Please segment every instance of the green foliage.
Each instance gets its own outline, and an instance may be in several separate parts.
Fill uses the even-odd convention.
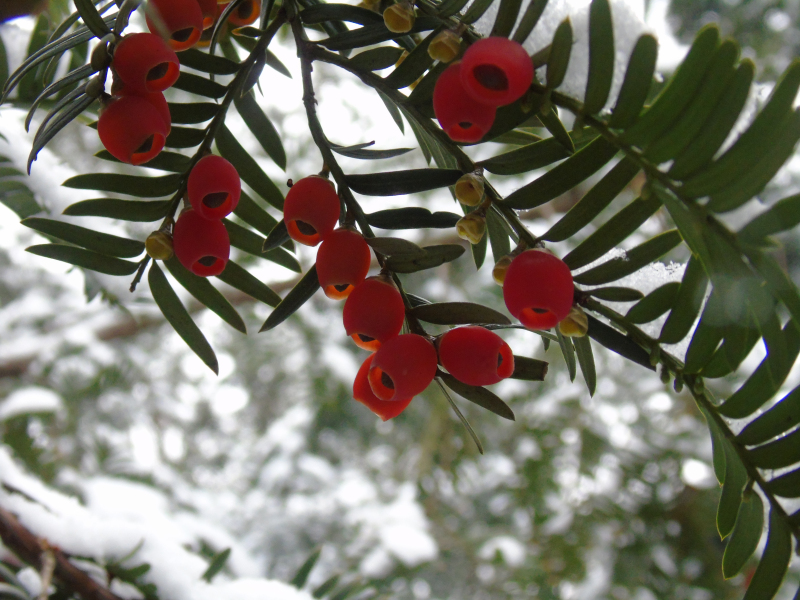
[[[182,72],[175,88],[213,100],[169,105],[174,122],[197,127],[173,127],[166,146],[185,152],[165,153],[146,167],[168,172],[162,176],[86,173],[63,182],[68,187],[149,199],[129,200],[102,197],[72,204],[64,214],[170,224],[184,195],[188,171],[213,145],[231,162],[256,196],[243,196],[234,220],[226,223],[234,248],[300,272],[280,214],[283,193],[224,124],[232,104],[272,161],[285,171],[288,163],[282,139],[251,91],[265,63],[281,69],[267,51],[275,33],[291,26],[304,72],[305,102],[310,132],[343,201],[349,221],[358,224],[384,269],[400,275],[426,271],[460,259],[465,248],[451,243],[421,247],[395,238],[375,237],[371,229],[452,228],[460,215],[410,207],[364,213],[354,194],[385,197],[451,187],[463,174],[481,170],[497,175],[521,175],[548,168],[504,199],[487,183],[489,234],[471,251],[479,269],[490,243],[496,260],[511,252],[511,240],[527,246],[569,240],[591,225],[594,230],[563,258],[572,270],[589,267],[576,276],[578,303],[590,313],[588,337],[544,336],[557,342],[572,380],[580,369],[591,395],[596,390],[597,378],[591,340],[650,370],[660,365],[663,378],[688,387],[708,422],[714,446],[715,472],[723,485],[717,513],[719,537],[728,540],[722,564],[725,578],[738,574],[755,550],[761,537],[764,507],[769,512],[766,547],[745,598],[768,600],[778,592],[800,532],[796,515],[787,515],[777,498],[800,498],[800,435],[791,431],[800,421],[800,387],[783,396],[782,387],[800,350],[800,293],[772,255],[771,237],[800,223],[798,196],[784,198],[734,232],[720,217],[759,196],[792,154],[800,137],[800,111],[793,106],[800,86],[800,60],[789,64],[765,105],[731,146],[719,152],[738,120],[752,84],[754,68],[732,40],[721,40],[717,26],[702,27],[676,73],[649,104],[657,53],[656,39],[644,34],[635,45],[614,109],[606,113],[614,68],[613,16],[607,0],[593,0],[590,8],[588,78],[583,99],[558,92],[570,62],[573,32],[567,19],[553,33],[544,77],[521,100],[501,109],[487,139],[517,146],[476,163],[431,121],[433,86],[443,66],[433,64],[425,49],[434,35],[457,22],[472,25],[494,1],[476,0],[463,15],[463,0],[419,0],[420,15],[409,35],[389,32],[378,14],[355,6],[285,0],[277,11],[267,10],[260,29],[243,30],[237,41],[250,52],[242,62],[212,54],[221,29],[215,30],[211,53],[194,50],[181,54],[182,63],[203,75]],[[84,64],[87,41],[124,30],[128,17],[111,2],[98,8],[89,0],[75,0],[77,11],[52,32],[45,18],[38,21],[24,63],[10,76],[0,69],[4,101],[13,95],[30,106],[29,122],[39,106],[50,109],[34,137],[28,170],[39,152],[72,120],[94,107],[90,84],[104,83],[108,71]],[[343,172],[334,154],[362,160],[384,159],[408,153],[408,148],[376,150],[365,144],[343,147],[328,141],[317,118],[310,71],[315,61],[352,73],[378,93],[400,128],[409,123],[430,168],[356,174]],[[40,209],[12,166],[0,161],[0,199],[32,228],[59,242],[29,247],[28,251],[102,273],[140,278],[150,259],[130,262],[144,251],[142,241],[120,238],[61,221],[30,217]],[[307,302],[320,286],[313,266],[283,298],[233,260],[218,279],[275,308],[259,331],[273,330]],[[154,260],[147,277],[155,303],[190,348],[216,373],[216,354],[179,299],[166,275]],[[427,303],[404,291],[410,325],[511,324],[503,314],[475,303]],[[601,287],[637,272],[680,247],[690,254],[681,282],[668,283],[646,295],[620,287]],[[197,278],[172,259],[165,263],[173,278],[237,331],[246,331],[240,315],[209,281]],[[480,450],[480,441],[445,388],[506,419],[515,419],[510,406],[491,391],[466,385],[439,371],[437,382]],[[526,228],[517,211],[535,209],[588,183],[589,190],[538,239]],[[520,0],[501,0],[492,33],[524,41],[545,9],[546,1],[530,2],[515,33]],[[735,373],[752,348],[762,340],[768,355],[728,398],[718,402],[705,387],[704,380]],[[521,357],[514,378],[535,382],[545,377],[547,363]],[[660,210],[675,227],[641,240],[641,225]],[[639,195],[608,216],[615,202],[640,174],[647,180]],[[55,82],[51,65],[66,52],[83,59]],[[693,331],[684,363],[662,348],[681,341]],[[665,315],[666,319],[657,340],[637,327]],[[591,266],[615,247],[638,240],[626,254]],[[312,45],[305,37],[305,28],[320,26],[329,36]],[[383,79],[372,72],[393,66],[405,48],[411,53]],[[568,132],[559,116],[562,109],[577,117],[574,129]],[[316,560],[314,555],[298,573],[296,583],[303,585]],[[606,303],[636,301],[624,316]],[[737,436],[726,419],[749,419]],[[208,580],[224,565],[226,556],[209,565]],[[422,77],[414,92],[399,91]],[[468,27],[464,39],[473,41],[478,34]],[[767,470],[790,468],[776,478]],[[331,597],[345,597],[348,587]]]

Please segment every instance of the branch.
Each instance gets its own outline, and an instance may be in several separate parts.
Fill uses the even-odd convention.
[[[68,557],[59,549],[49,544],[43,539],[36,536],[21,524],[13,514],[0,507],[0,538],[5,546],[13,552],[24,562],[32,565],[38,569],[42,569],[45,554],[50,554],[55,561],[54,576],[65,587],[85,600],[123,600],[96,582],[85,572],[79,569],[69,561]]]

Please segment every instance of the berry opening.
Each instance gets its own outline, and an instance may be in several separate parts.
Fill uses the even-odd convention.
[[[550,329],[556,326],[559,320],[557,316],[550,310],[536,307],[528,307],[523,309],[519,316],[520,322],[526,327],[534,329]]]
[[[130,164],[135,165],[143,164],[155,158],[162,151],[165,141],[165,136],[158,134],[153,134],[136,150],[130,155]]]
[[[472,71],[473,75],[480,85],[488,89],[495,91],[506,91],[509,87],[509,82],[506,73],[500,68],[495,65],[487,64],[476,65]]]
[[[237,7],[237,11],[239,19],[247,19],[252,13],[254,8],[252,0],[241,4]]]
[[[168,74],[169,70],[170,63],[165,62],[159,64],[154,67],[147,73],[146,80],[150,82],[159,80],[163,78]]]
[[[386,387],[390,389],[394,390],[395,387],[393,382],[391,378],[384,372],[382,372],[381,375],[381,383]]]
[[[329,285],[324,288],[324,292],[327,297],[334,300],[341,300],[347,298],[354,288],[353,284],[343,284],[339,285]]]
[[[186,28],[177,31],[172,34],[171,39],[177,42],[182,43],[187,42],[190,38],[194,32],[194,28]]]
[[[155,135],[151,135],[143,142],[141,146],[136,149],[133,154],[135,155],[140,154],[144,154],[150,152],[153,146]]]
[[[299,232],[304,235],[311,236],[317,234],[317,230],[311,225],[303,221],[299,220],[295,220],[295,224]]]
[[[228,192],[214,192],[206,195],[203,199],[203,204],[209,208],[217,208],[221,206],[228,200],[229,196]]]
[[[206,267],[210,267],[214,265],[218,259],[216,257],[212,256],[206,256],[197,260],[197,262]]]
[[[373,364],[368,375],[369,384],[375,396],[381,400],[390,401],[394,398],[396,392],[394,383],[390,377],[379,367]]]
[[[357,333],[351,335],[351,337],[358,347],[372,352],[376,351],[380,348],[381,344],[379,340],[363,334]]]

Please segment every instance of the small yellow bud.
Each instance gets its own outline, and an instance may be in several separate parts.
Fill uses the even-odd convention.
[[[562,335],[569,337],[582,337],[586,335],[588,331],[588,317],[581,307],[573,305],[568,316],[557,325]]]
[[[486,230],[486,223],[485,216],[479,213],[473,212],[461,218],[456,224],[456,231],[459,237],[468,241],[474,245],[480,242]]]
[[[162,231],[153,231],[147,238],[145,244],[147,254],[155,260],[167,260],[173,256],[173,241],[170,235]]]
[[[431,58],[446,63],[450,62],[460,54],[461,45],[461,41],[459,36],[452,30],[447,29],[441,32],[433,39],[428,47],[428,53]]]
[[[415,21],[415,15],[413,6],[406,2],[402,2],[389,6],[383,13],[384,22],[388,30],[395,33],[406,33],[410,31],[414,25]]]
[[[455,194],[457,199],[463,204],[467,206],[477,206],[483,198],[484,194],[484,181],[482,177],[474,173],[469,173],[461,177],[455,184]]]
[[[379,8],[380,2],[379,0],[363,0],[356,6],[375,12],[380,12]]]
[[[507,255],[500,258],[496,263],[493,269],[492,276],[495,282],[502,287],[504,282],[507,271],[513,260],[512,256]]]

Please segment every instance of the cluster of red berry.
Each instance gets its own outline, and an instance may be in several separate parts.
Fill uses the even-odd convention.
[[[534,70],[531,58],[519,43],[503,37],[489,37],[473,43],[465,52],[461,61],[454,63],[444,70],[437,80],[433,96],[434,112],[442,128],[452,140],[467,143],[477,143],[493,126],[497,107],[508,105],[519,99],[529,88],[533,80]]]
[[[149,0],[147,7],[147,24],[151,33],[136,33],[125,36],[114,48],[111,66],[114,76],[111,98],[104,102],[98,123],[98,133],[105,148],[118,160],[135,165],[143,164],[153,159],[161,152],[171,128],[171,116],[163,92],[175,83],[180,73],[180,63],[176,52],[184,51],[198,43],[204,30],[210,31],[228,3],[218,4],[216,0]],[[247,0],[239,5],[229,19],[230,24],[241,26],[254,22],[260,14],[260,0]]]

